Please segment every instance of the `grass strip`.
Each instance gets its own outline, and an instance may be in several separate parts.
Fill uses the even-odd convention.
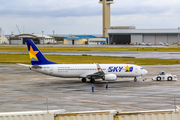
[[[100,56],[85,56],[67,55],[45,55],[46,58],[51,61],[62,64],[62,63],[69,64],[90,64],[94,63],[105,64],[128,64],[145,65],[168,65],[179,64],[178,61],[179,60],[165,59],[153,59],[141,58],[123,57],[118,57]],[[20,63],[27,64],[31,64],[29,57],[29,55],[25,54],[0,54],[0,64],[13,64]]]
[[[138,47],[140,48],[136,47],[56,47],[48,46],[50,47],[44,46],[46,47],[39,46],[38,48],[42,51],[85,51],[102,52],[180,52],[180,48],[178,47],[172,47],[162,48],[146,47]],[[0,46],[0,51],[27,51],[27,47],[25,46],[21,47],[23,46]]]

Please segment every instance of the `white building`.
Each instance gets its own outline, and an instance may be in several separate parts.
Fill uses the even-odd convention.
[[[3,33],[2,28],[0,28],[0,44],[9,44],[9,43],[8,39],[4,36],[4,31]]]
[[[128,44],[132,43],[136,44],[147,43],[157,44],[164,43],[175,44],[180,43],[179,37],[180,29],[109,29],[108,32],[109,37],[108,42],[108,44]]]
[[[17,35],[13,37],[12,36],[9,40],[11,45],[12,44],[26,44],[26,39],[32,39],[33,40],[35,44],[45,44],[52,43],[56,43],[56,42],[53,38],[53,37],[47,35],[41,34],[21,34]]]
[[[39,38],[44,38],[44,42],[45,44],[50,43],[54,43],[55,41],[53,38],[53,37],[47,35],[39,34],[31,34],[37,36]]]
[[[106,44],[106,38],[89,38],[88,40],[88,44],[91,45],[95,45]]]

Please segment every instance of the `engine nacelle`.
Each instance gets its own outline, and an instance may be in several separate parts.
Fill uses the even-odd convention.
[[[104,76],[104,80],[115,81],[117,78],[118,77],[114,74],[107,74]]]

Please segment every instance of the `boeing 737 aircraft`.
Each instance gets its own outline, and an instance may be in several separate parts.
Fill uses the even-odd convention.
[[[60,64],[47,60],[31,39],[27,39],[26,41],[29,53],[30,58],[32,65],[19,64],[21,65],[29,67],[30,70],[34,70],[34,71],[48,75],[59,77],[70,78],[81,78],[82,80],[82,82],[86,82],[86,79],[90,79],[90,82],[93,83],[95,82],[95,79],[101,79],[107,81],[114,81],[118,78],[116,77],[134,77],[134,79],[135,83],[137,80],[136,76],[137,77],[141,76],[147,73],[147,71],[140,66],[128,64],[97,64],[99,63],[93,64]]]

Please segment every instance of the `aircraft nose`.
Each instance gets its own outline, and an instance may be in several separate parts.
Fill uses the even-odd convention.
[[[147,74],[148,72],[148,71],[144,69],[144,74]]]

